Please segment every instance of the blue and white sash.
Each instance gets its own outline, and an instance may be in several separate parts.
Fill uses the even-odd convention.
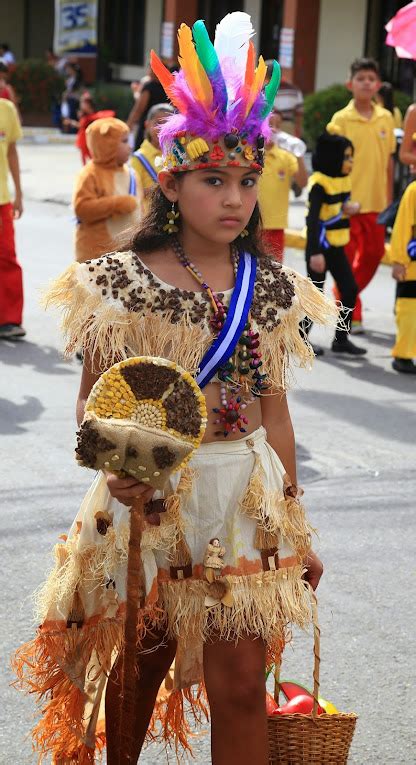
[[[412,261],[416,261],[416,239],[412,238],[409,242],[407,246],[407,252],[409,256]]]
[[[319,237],[319,245],[324,249],[328,249],[330,246],[326,235],[327,231],[327,227],[333,224],[338,222],[343,217],[343,213],[341,212],[336,215],[324,221],[320,219],[319,222],[320,226]]]
[[[132,156],[136,157],[148,173],[154,182],[157,182],[158,179],[157,174],[153,167],[149,161],[142,153],[140,150],[135,151]]]
[[[253,297],[257,263],[256,258],[248,253],[240,253],[235,285],[224,325],[217,337],[202,359],[196,378],[196,381],[201,388],[208,384],[222,364],[230,359],[242,334],[245,325],[247,321]]]
[[[127,168],[129,169],[130,181],[128,194],[136,197],[137,187],[136,174],[132,168]]]

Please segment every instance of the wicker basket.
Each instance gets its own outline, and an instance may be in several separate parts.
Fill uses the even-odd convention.
[[[314,686],[313,691],[314,703],[311,715],[294,714],[290,715],[277,715],[268,717],[269,756],[269,765],[345,765],[348,759],[348,755],[355,728],[357,718],[356,714],[317,714],[319,687],[320,649],[320,632],[317,616],[317,603],[315,595],[311,591],[312,605],[312,616],[314,632]],[[277,664],[275,672],[275,699],[279,704],[279,690],[280,666]]]

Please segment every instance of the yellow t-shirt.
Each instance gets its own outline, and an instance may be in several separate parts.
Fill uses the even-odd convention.
[[[354,163],[351,175],[352,189],[352,198],[361,204],[360,213],[383,211],[387,204],[387,170],[390,156],[395,150],[396,145],[393,115],[387,110],[374,103],[372,116],[369,120],[359,114],[352,99],[345,108],[335,113],[330,122],[339,126],[343,135],[349,139],[354,144]]]
[[[403,127],[403,117],[401,112],[397,105],[394,109],[393,117],[394,123],[394,127],[400,129]]]
[[[133,154],[130,161],[131,165],[136,172],[144,191],[144,201],[145,213],[147,212],[148,206],[148,192],[156,185],[157,181],[153,180],[147,169],[143,165],[137,157]],[[148,161],[157,174],[158,170],[155,165],[156,158],[161,156],[161,150],[155,147],[148,139],[144,139],[138,150]]]
[[[407,252],[407,247],[410,241],[416,235],[416,181],[413,181],[406,189],[401,199],[394,225],[391,238],[391,248],[390,253],[392,262],[396,262],[406,266],[406,274],[405,281],[411,281],[416,280],[416,262],[410,258]]]
[[[262,220],[263,229],[285,229],[288,224],[289,194],[293,175],[298,171],[298,162],[295,156],[289,152],[274,145],[271,149],[266,149],[265,156],[264,169],[259,181],[259,189],[258,198]]]
[[[8,157],[8,148],[10,144],[15,142],[22,137],[22,132],[17,112],[15,106],[11,101],[4,99],[0,99],[0,206],[10,202],[10,195],[8,185],[8,176],[9,172]]]

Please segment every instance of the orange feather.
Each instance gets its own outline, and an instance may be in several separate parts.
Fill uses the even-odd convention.
[[[157,55],[153,49],[150,55],[150,64],[153,72],[157,76],[169,99],[182,113],[185,113],[187,109],[186,104],[175,91],[174,85],[175,81],[175,77],[165,66]]]
[[[255,49],[252,40],[250,40],[248,48],[247,57],[245,76],[245,86],[250,89],[252,85],[254,79],[255,71]]]
[[[201,103],[205,108],[209,112],[213,99],[213,93],[210,81],[199,59],[193,42],[191,29],[185,24],[182,23],[178,31],[179,55],[179,62],[186,78],[187,83],[195,99]]]
[[[262,56],[260,55],[257,68],[256,68],[254,76],[254,81],[251,87],[251,91],[246,106],[245,116],[246,118],[250,111],[264,84],[264,82],[267,72],[267,67]]]
[[[247,56],[244,85],[243,86],[243,98],[246,105],[247,105],[250,99],[251,89],[253,84],[255,73],[255,50],[253,42],[250,39]]]

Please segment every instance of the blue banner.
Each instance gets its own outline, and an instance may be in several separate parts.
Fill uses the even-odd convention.
[[[70,2],[66,0],[55,0],[54,41],[54,52],[59,55],[71,52],[86,55],[95,55],[97,51],[97,28],[98,0],[86,0],[82,2]]]

